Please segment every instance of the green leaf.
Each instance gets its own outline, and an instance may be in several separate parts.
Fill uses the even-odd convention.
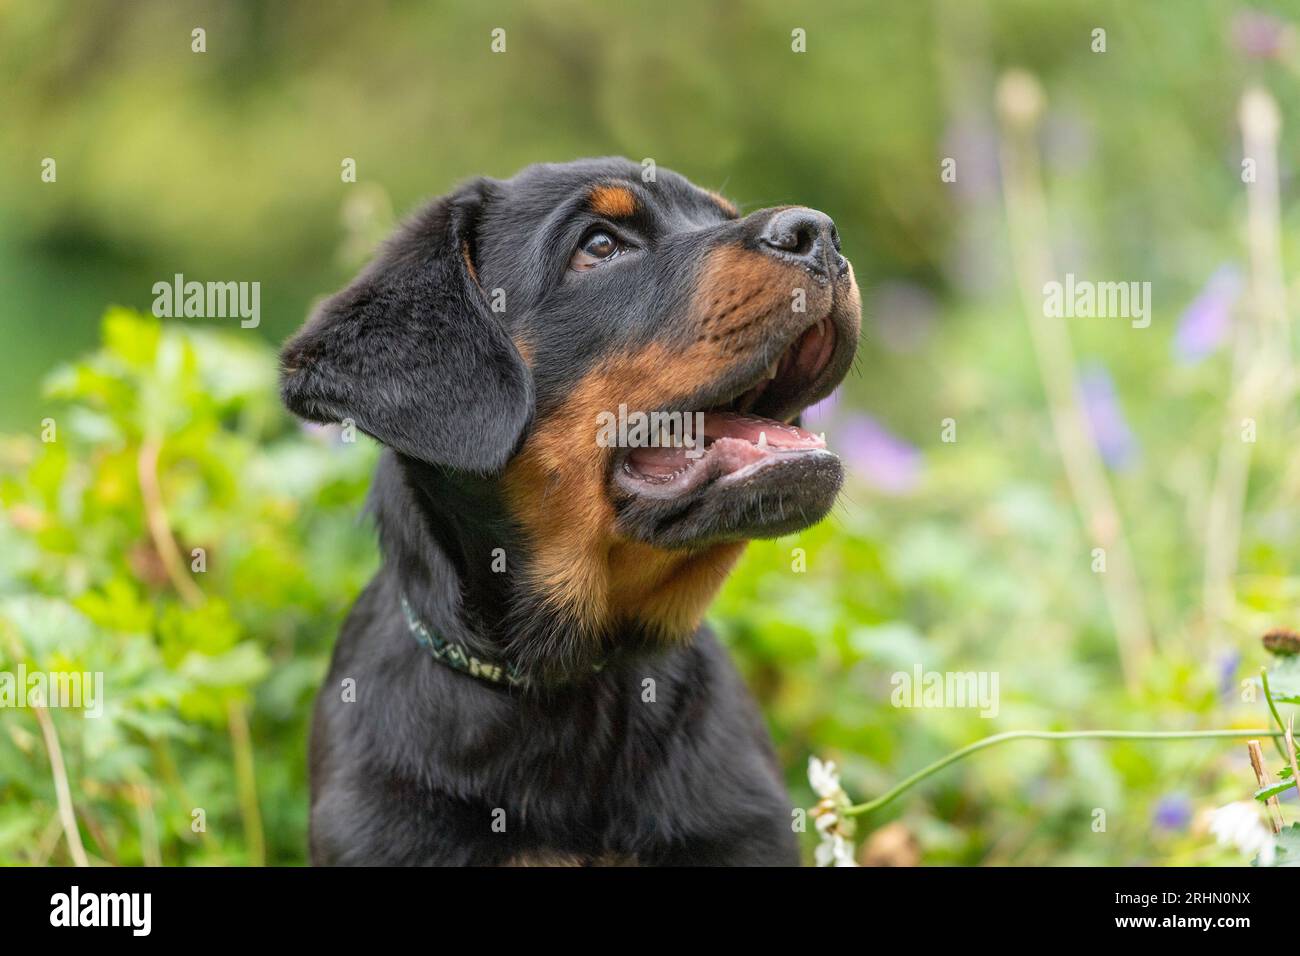
[[[1254,795],[1256,800],[1265,801],[1281,794],[1293,788],[1294,784],[1292,770],[1288,765],[1279,772],[1281,781],[1256,790]]]
[[[1300,866],[1300,823],[1293,823],[1275,835],[1276,854],[1273,867],[1295,867]],[[1259,866],[1258,857],[1251,864]]]
[[[1271,697],[1275,703],[1300,704],[1300,657],[1290,657],[1281,659],[1268,669],[1268,678]]]
[[[24,649],[42,667],[54,653],[74,656],[83,650],[91,640],[94,629],[91,623],[81,612],[63,600],[32,595],[9,597],[0,602],[0,617],[12,624]],[[0,646],[0,660],[10,658],[10,648]]]
[[[155,319],[125,308],[115,307],[108,311],[103,320],[103,334],[108,353],[123,361],[129,368],[142,370],[153,364],[162,335],[161,324]]]
[[[237,646],[225,654],[210,656],[195,652],[187,655],[179,667],[179,673],[198,685],[212,687],[232,687],[253,685],[261,681],[270,669],[269,661],[260,648],[253,644],[245,643]]]

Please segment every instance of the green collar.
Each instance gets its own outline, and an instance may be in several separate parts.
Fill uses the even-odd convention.
[[[462,645],[451,642],[432,632],[415,613],[405,595],[401,595],[401,603],[408,627],[418,643],[427,649],[435,660],[453,669],[488,682],[507,687],[526,687],[529,682],[527,676],[520,672],[515,665],[482,659],[472,654]]]

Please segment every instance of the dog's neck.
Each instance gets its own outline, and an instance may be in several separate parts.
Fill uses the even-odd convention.
[[[412,610],[430,631],[514,672],[545,683],[578,681],[605,666],[682,646],[697,629],[700,615],[744,547],[738,542],[677,554],[630,543],[611,547],[603,559],[609,563],[610,593],[601,595],[604,602],[629,612],[599,620],[583,617],[578,609],[557,605],[531,584],[530,571],[531,547],[507,508],[498,480],[449,471],[387,451],[382,454],[371,495],[371,508],[378,526],[386,573],[392,575]]]
[[[371,491],[370,506],[378,528],[385,566],[395,573],[418,613],[451,639],[483,646],[499,643],[512,582],[509,522],[490,481],[453,473],[385,450],[382,454]]]
[[[615,655],[631,656],[660,645],[635,627],[622,627],[618,633],[583,630],[562,615],[526,600],[528,549],[505,507],[495,480],[451,472],[384,450],[371,491],[370,506],[379,534],[386,574],[392,575],[415,616],[432,632],[488,660],[496,660],[541,682],[569,682],[594,672]]]

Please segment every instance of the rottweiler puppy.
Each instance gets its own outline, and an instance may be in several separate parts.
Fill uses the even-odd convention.
[[[385,445],[370,498],[384,562],[346,619],[315,711],[311,742],[311,858],[315,864],[551,865],[797,865],[791,806],[758,710],[701,615],[749,540],[787,535],[823,519],[839,492],[843,468],[823,439],[796,425],[801,410],[830,393],[851,366],[860,327],[860,295],[831,218],[807,207],[783,206],[741,215],[730,202],[662,168],[653,176],[629,160],[608,158],[528,167],[510,180],[476,179],[414,214],[352,284],[323,303],[282,351],[282,397],[289,410],[313,422],[349,422]]]

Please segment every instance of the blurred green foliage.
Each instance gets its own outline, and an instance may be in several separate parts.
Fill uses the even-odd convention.
[[[277,406],[274,352],[249,338],[160,323],[124,310],[112,310],[103,320],[104,349],[52,375],[47,393],[62,411],[51,414],[51,442],[15,436],[1,446],[0,496],[9,520],[1,522],[0,671],[103,672],[106,683],[102,717],[52,709],[90,853],[107,862],[226,863],[302,860],[305,846],[305,736],[311,701],[341,617],[376,565],[375,551],[357,521],[374,456],[371,446],[337,444],[323,430],[307,435],[289,423]],[[6,711],[0,729],[0,861],[67,860],[55,847],[53,784],[36,722],[22,711]],[[172,584],[160,542],[149,527],[149,509],[161,507],[181,558],[179,573],[201,582],[195,599],[187,602]],[[249,814],[239,801],[238,759],[252,759],[259,812]],[[149,503],[141,476],[157,447],[162,499]],[[258,829],[265,832],[265,853],[255,853]],[[202,810],[206,828],[196,833],[194,810]],[[240,741],[251,719],[252,742]]]
[[[333,637],[347,608],[375,566],[374,543],[357,518],[375,455],[370,442],[344,443],[330,430],[294,426],[275,406],[274,353],[243,334],[191,328],[116,309],[103,319],[104,348],[55,372],[48,384],[54,441],[15,435],[1,444],[0,670],[106,673],[106,709],[99,719],[52,710],[91,860],[182,863],[300,862],[305,851],[305,726]],[[859,507],[860,483],[830,521],[795,537],[755,544],[710,616],[738,658],[767,713],[798,802],[813,804],[802,772],[810,752],[837,756],[852,794],[875,795],[908,771],[985,734],[1009,728],[1264,726],[1264,705],[1240,703],[1235,656],[1215,667],[1187,652],[1196,645],[1171,628],[1139,698],[1129,698],[1119,681],[1103,608],[1077,556],[1085,553],[1068,500],[976,440],[962,439],[935,462],[911,509]],[[1207,807],[1250,792],[1242,756],[1222,743],[1145,744],[1080,742],[1060,747],[1024,743],[982,755],[896,803],[871,828],[900,817],[932,862],[1111,863],[1205,861],[1204,839],[1152,825],[1154,805],[1170,797]],[[65,861],[49,760],[32,714],[7,710],[0,724],[0,861]],[[999,670],[1002,700],[995,720],[971,710],[899,710],[891,705],[891,673],[910,672],[917,661],[928,670]],[[189,602],[170,576],[148,512],[160,506],[200,599]],[[1297,581],[1280,574],[1256,578],[1254,614],[1290,609]],[[151,503],[140,470],[159,447],[160,500]],[[256,812],[240,799],[240,760],[255,774]],[[1108,811],[1107,832],[1090,831],[1095,807]],[[243,722],[251,726],[247,754],[239,753]],[[191,570],[195,548],[203,549],[205,571]],[[192,831],[195,809],[204,810],[205,831]]]
[[[1269,420],[1253,453],[1232,613],[1212,624],[1203,617],[1204,532],[1233,361],[1226,341],[1195,362],[1176,358],[1178,327],[1215,274],[1247,271],[1238,105],[1247,85],[1267,87],[1280,105],[1283,262],[1297,262],[1300,205],[1292,200],[1300,133],[1294,3],[1269,3],[1267,16],[1241,3],[1001,0],[668,3],[592,6],[575,0],[487,5],[393,2],[373,10],[340,4],[62,2],[0,5],[0,344],[7,359],[0,450],[0,668],[105,671],[110,689],[103,718],[53,711],[76,814],[92,861],[183,863],[299,862],[304,858],[306,718],[335,632],[377,558],[358,513],[374,449],[293,425],[276,407],[273,348],[320,295],[342,285],[401,212],[469,175],[507,176],[526,163],[612,153],[651,158],[752,208],[802,202],[832,213],[865,293],[862,357],[827,425],[834,446],[866,409],[914,456],[907,480],[882,486],[868,451],[831,520],[795,538],[753,545],[711,614],[763,703],[798,803],[813,803],[803,772],[810,752],[838,759],[850,794],[863,800],[952,748],[1001,729],[1264,727],[1268,715],[1241,690],[1263,659],[1254,637],[1296,618],[1300,431],[1288,404]],[[1014,743],[952,768],[860,825],[862,835],[898,823],[918,849],[895,855],[935,863],[1102,864],[1235,862],[1206,839],[1198,813],[1254,789],[1241,745],[1087,743]],[[1006,240],[993,88],[1012,65],[1039,76],[1048,97],[1040,145],[1058,264],[1080,275],[1153,283],[1152,328],[1083,320],[1069,327],[1081,362],[1105,371],[1135,452],[1111,473],[1159,650],[1135,695],[1123,689],[1109,617],[1052,434]],[[0,862],[69,862],[43,730],[31,712],[0,712]],[[154,281],[186,278],[261,281],[263,322],[257,331],[157,322],[106,302],[147,310]],[[1000,673],[1000,714],[891,707],[890,676],[923,667]],[[197,597],[182,585],[148,516],[161,508]],[[359,182],[340,182],[342,158],[357,159]],[[189,51],[194,26],[207,29],[207,54]],[[507,53],[490,53],[492,28],[507,29]],[[58,182],[40,181],[42,158],[58,159]],[[790,52],[792,28],[807,30],[808,53]],[[941,181],[940,161],[957,157],[958,182]],[[944,418],[959,422],[957,442],[939,440]],[[1089,48],[1095,27],[1107,29],[1107,53]],[[54,418],[59,440],[41,442],[42,419]],[[205,548],[207,571],[190,572],[193,548]],[[793,548],[806,551],[806,572],[792,571]],[[155,450],[158,495],[146,492]]]
[[[105,302],[149,309],[152,283],[173,276],[262,282],[263,336],[277,342],[301,320],[313,299],[340,286],[390,219],[469,176],[508,176],[527,163],[609,154],[652,158],[752,209],[782,202],[811,204],[835,217],[870,310],[902,279],[932,289],[945,302],[983,301],[1005,322],[1009,275],[998,192],[991,89],[1005,67],[1024,66],[1041,77],[1052,101],[1046,136],[1059,234],[1081,266],[1157,281],[1164,318],[1190,297],[1219,262],[1239,252],[1232,224],[1241,208],[1235,116],[1241,87],[1252,78],[1268,79],[1288,116],[1300,105],[1300,86],[1285,65],[1244,56],[1234,41],[1234,19],[1250,7],[1224,0],[1134,3],[1123,0],[829,0],[792,7],[781,0],[592,5],[582,0],[464,4],[397,0],[365,11],[351,4],[146,0],[56,0],[0,5],[0,85],[7,89],[0,128],[0,321],[10,389],[0,408],[0,427],[28,428],[39,415],[38,384],[45,370],[95,343],[97,318]],[[915,429],[923,420],[912,368],[887,359],[870,335],[857,394]],[[939,161],[960,156],[958,184],[940,182]],[[1090,29],[1108,28],[1108,53],[1090,52]],[[340,182],[342,158],[358,160],[358,183]],[[507,53],[490,52],[490,30],[507,29]],[[1284,125],[1284,157],[1297,153],[1296,124]],[[207,30],[207,53],[191,53],[190,30]],[[807,54],[789,51],[794,27],[807,30]],[[45,156],[58,160],[58,183],[40,181]],[[1123,381],[1136,383],[1141,369],[1124,367]]]

